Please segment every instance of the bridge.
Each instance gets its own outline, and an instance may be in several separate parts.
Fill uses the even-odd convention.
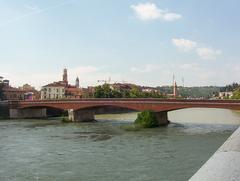
[[[94,120],[94,115],[113,112],[117,110],[120,111],[138,111],[151,110],[155,113],[160,125],[165,125],[169,123],[168,119],[167,112],[170,111],[188,108],[219,108],[236,110],[240,110],[240,100],[197,100],[175,99],[166,99],[144,98],[100,98],[98,99],[94,98],[89,99],[73,99],[51,100],[22,101],[9,101],[10,118],[41,118],[46,117],[46,109],[51,108],[63,110],[68,110],[69,119],[73,121],[85,122]]]

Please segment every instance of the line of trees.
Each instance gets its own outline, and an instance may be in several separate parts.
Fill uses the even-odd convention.
[[[140,91],[138,87],[137,86],[133,86],[130,90],[123,90],[117,91],[119,90],[111,89],[111,88],[109,84],[103,84],[105,85],[95,87],[94,98],[165,98],[165,96],[157,92],[144,92]]]
[[[237,90],[239,87],[240,89],[240,84],[239,84],[235,82],[234,83],[227,85],[226,86],[221,88],[220,91],[223,92],[231,92]]]

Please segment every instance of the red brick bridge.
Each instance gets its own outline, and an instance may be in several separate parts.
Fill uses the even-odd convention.
[[[159,120],[160,124],[168,124],[167,112],[180,109],[191,108],[219,108],[236,110],[240,110],[240,101],[236,100],[197,100],[175,99],[166,99],[144,98],[108,98],[102,99],[77,99],[55,100],[48,100],[26,101],[9,101],[10,113],[10,118],[27,118],[42,117],[46,117],[46,108],[52,108],[64,110],[68,110],[69,114],[69,118],[73,121],[89,121],[94,119],[94,114],[110,112],[116,109],[123,109],[136,111],[153,110]]]

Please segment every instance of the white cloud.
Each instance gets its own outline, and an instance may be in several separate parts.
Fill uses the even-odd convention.
[[[181,38],[180,39],[176,38],[173,38],[172,41],[172,43],[176,46],[181,50],[185,51],[189,51],[195,48],[196,48],[197,44],[196,42],[189,40]]]
[[[213,60],[215,59],[222,54],[221,50],[217,50],[210,47],[205,46],[201,44],[201,46],[200,47],[200,43],[186,39],[180,38],[173,38],[172,41],[173,45],[174,45],[180,49],[186,52],[192,51],[196,51],[194,52],[202,59],[209,60]]]
[[[216,50],[212,48],[203,47],[201,48],[197,48],[196,51],[199,56],[203,59],[209,60],[213,60],[217,58],[218,56],[222,54],[222,53],[220,50]]]
[[[138,18],[143,21],[152,20],[157,20],[170,21],[174,21],[179,19],[183,17],[181,16],[183,15],[174,13],[164,10],[160,9],[153,3],[142,3],[135,5],[131,5],[132,10],[133,9],[136,16]]]

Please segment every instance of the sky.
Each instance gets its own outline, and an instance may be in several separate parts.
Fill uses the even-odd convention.
[[[135,83],[141,85],[154,86],[171,85],[174,73],[178,85],[193,86],[216,85],[221,86],[235,82],[239,82],[240,76],[240,35],[240,0],[203,0],[199,1],[193,0],[142,0],[47,0],[0,0],[0,75],[10,80],[11,85],[18,86],[28,83],[38,88],[51,82],[61,80],[63,68],[68,68],[69,82],[73,84],[78,75],[81,86],[98,85],[98,80],[108,80],[110,77],[112,82],[122,82]]]

